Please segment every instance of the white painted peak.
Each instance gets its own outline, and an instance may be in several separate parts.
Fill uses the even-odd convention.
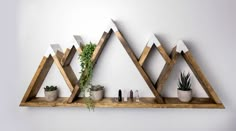
[[[74,38],[71,44],[71,48],[73,46],[75,46],[76,49],[80,48],[80,46],[83,42],[81,37],[79,35],[75,35],[73,36]]]
[[[69,41],[66,43],[66,47],[70,49],[74,46],[76,49],[80,48],[80,47],[83,42],[82,43],[82,38],[78,35],[73,35],[73,38]]]
[[[180,53],[183,51],[185,54],[188,50],[188,49],[186,45],[184,44],[183,40],[178,40],[177,42],[177,46],[176,50],[179,54]]]
[[[159,41],[153,33],[149,40],[147,46],[151,48],[153,44],[155,44],[157,48],[158,47],[161,45]]]
[[[74,35],[74,39],[76,40],[78,44],[82,44],[83,42],[81,36],[78,35]]]
[[[111,28],[114,32],[116,32],[118,31],[118,29],[116,25],[112,19],[108,19],[107,22],[107,26],[105,32],[107,32],[108,33]]]
[[[50,54],[53,56],[58,52],[56,51],[60,51],[63,52],[59,44],[50,44],[50,45],[46,52],[44,56],[48,57]]]

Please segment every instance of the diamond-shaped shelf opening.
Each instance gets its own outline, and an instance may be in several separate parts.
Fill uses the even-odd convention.
[[[166,62],[164,58],[162,57],[160,53],[154,45],[153,45],[146,59],[143,64],[143,67],[146,72],[149,76],[155,86],[155,84]]]

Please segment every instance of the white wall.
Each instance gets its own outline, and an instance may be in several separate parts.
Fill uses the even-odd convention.
[[[13,131],[17,130],[28,131],[55,130],[59,131],[70,130],[149,130],[189,130],[218,131],[225,130],[232,131],[236,129],[235,123],[236,119],[235,111],[236,107],[234,101],[236,100],[234,84],[235,68],[236,64],[234,56],[236,55],[235,51],[236,31],[235,25],[236,21],[236,2],[232,0],[206,0],[202,1],[186,0],[173,1],[167,0],[142,0],[138,1],[132,0],[122,0],[116,1],[102,0],[98,1],[94,0],[22,0],[18,1],[10,0],[0,0],[0,30],[1,56],[2,58],[0,66],[1,75],[0,79],[1,85],[0,98],[0,130],[6,130]],[[140,109],[96,108],[96,112],[89,112],[84,108],[30,108],[18,106],[32,78],[43,55],[49,44],[58,43],[64,48],[73,40],[72,35],[80,34],[85,42],[91,41],[97,43],[104,29],[106,18],[113,18],[134,51],[137,57],[139,57],[151,33],[155,33],[169,53],[179,38],[184,40],[210,82],[226,107],[224,110],[218,109]],[[107,86],[107,92],[106,96],[115,96],[118,88],[127,89],[139,89],[142,96],[153,96],[145,83],[114,34],[109,41],[95,68],[93,82]],[[157,77],[164,63],[160,56],[157,52],[153,51],[150,57],[145,64],[145,68],[154,81]],[[169,80],[163,95],[170,96],[175,96],[177,76],[180,71],[189,70],[181,58]],[[69,92],[62,78],[55,67],[53,67],[43,85],[52,84],[58,84],[62,91],[61,96],[67,96]],[[194,76],[193,78],[193,85],[195,96],[206,96]],[[79,73],[77,55],[72,64],[77,76]],[[41,90],[39,95],[42,95]]]

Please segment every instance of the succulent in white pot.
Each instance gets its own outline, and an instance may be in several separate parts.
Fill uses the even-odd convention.
[[[192,97],[191,81],[190,77],[190,73],[187,74],[187,75],[183,72],[181,72],[180,77],[178,81],[178,88],[177,92],[179,100],[182,102],[187,102],[191,101]]]
[[[57,86],[47,86],[44,88],[45,92],[44,91],[45,95],[46,101],[50,101],[48,102],[55,101],[57,99],[58,95],[58,93]]]

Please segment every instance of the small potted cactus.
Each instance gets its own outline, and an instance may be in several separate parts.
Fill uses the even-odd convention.
[[[44,91],[45,95],[46,101],[50,101],[48,102],[55,101],[57,99],[58,95],[58,93],[57,86],[47,86],[44,88],[45,92]]]
[[[177,90],[178,97],[181,102],[188,102],[192,99],[192,95],[191,84],[190,73],[189,73],[186,75],[185,73],[181,72],[180,77],[178,81],[178,92]]]

